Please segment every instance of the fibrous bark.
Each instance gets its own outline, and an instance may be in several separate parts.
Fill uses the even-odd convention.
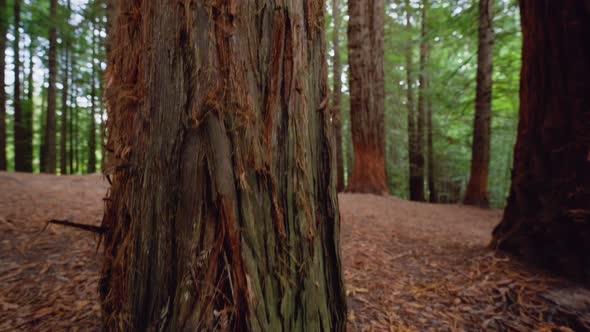
[[[342,191],[345,185],[344,178],[344,172],[342,132],[342,83],[341,79],[342,71],[341,66],[340,43],[341,16],[340,7],[340,0],[333,0],[332,7],[332,14],[334,21],[332,43],[334,55],[333,56],[333,94],[332,103],[333,119],[335,128],[336,140],[337,168],[337,191]]]
[[[69,122],[68,117],[68,103],[70,58],[70,43],[66,35],[67,31],[62,31],[64,42],[64,58],[62,92],[62,105],[61,126],[60,149],[60,172],[63,176],[68,173],[68,151],[67,147],[68,139],[68,126]],[[69,28],[69,12],[71,9],[70,1],[68,0],[67,5],[68,14],[65,25],[66,29]]]
[[[346,191],[353,192],[383,194],[388,194],[385,167],[384,96],[384,71],[383,64],[384,48],[383,44],[384,36],[384,0],[350,0],[348,4],[349,19],[348,32],[348,40],[350,76],[350,104],[352,135],[354,150],[354,167]]]
[[[56,116],[56,97],[57,59],[57,0],[51,0],[50,11],[51,16],[49,34],[49,44],[48,61],[49,69],[47,109],[45,127],[45,148],[44,165],[45,163],[44,171],[48,173],[56,173],[56,164],[57,136],[56,129],[57,125]]]
[[[520,110],[517,143],[515,149],[511,190],[502,222],[494,230],[493,247],[511,252],[560,273],[565,273],[579,278],[590,284],[590,176],[590,99],[588,93],[590,88],[590,7],[587,2],[574,0],[553,1],[549,0],[522,0],[520,4],[523,36],[523,66],[521,75]]]
[[[489,207],[488,188],[488,182],[490,157],[492,90],[493,50],[494,41],[493,20],[493,0],[480,0],[479,5],[479,29],[478,64],[476,83],[476,104],[473,135],[471,169],[471,173],[464,200],[464,204],[480,206],[485,208]]]
[[[5,59],[7,39],[8,23],[8,10],[6,0],[0,0],[0,170],[7,170],[6,145],[6,103],[5,78],[5,66],[6,64]]]
[[[100,284],[104,330],[237,331],[341,331],[345,330],[345,299],[341,272],[334,136],[329,107],[324,35],[324,3],[318,0],[286,3],[279,1],[198,1],[184,2],[120,0],[113,36],[112,63],[107,73],[108,147],[112,151],[107,172],[113,180],[102,225],[109,229],[104,237],[105,261]]]
[[[432,120],[433,110],[432,106],[430,98],[427,103],[427,151],[428,169],[427,173],[428,175],[427,180],[429,192],[429,203],[438,203],[439,201],[437,185],[435,180],[436,170],[435,160],[434,155],[433,132],[433,124]]]

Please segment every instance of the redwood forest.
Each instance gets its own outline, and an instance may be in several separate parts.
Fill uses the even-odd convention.
[[[0,331],[389,331],[590,331],[590,0],[0,0]]]

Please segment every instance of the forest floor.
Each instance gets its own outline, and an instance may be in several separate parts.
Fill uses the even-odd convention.
[[[524,266],[505,256],[493,253],[487,249],[492,229],[501,219],[501,211],[480,209],[454,205],[436,205],[408,202],[392,197],[344,194],[340,198],[344,271],[348,298],[349,331],[590,331],[590,292],[586,289]],[[102,199],[108,186],[100,175],[63,177],[0,172],[0,331],[27,330],[97,330],[100,312],[97,290],[98,275],[101,263],[96,238],[89,233],[57,225],[50,225],[42,232],[49,219],[66,219],[74,222],[99,225],[102,214]]]

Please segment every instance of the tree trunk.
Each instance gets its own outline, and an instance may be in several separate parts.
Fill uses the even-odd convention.
[[[333,0],[332,13],[334,21],[332,42],[334,54],[333,59],[333,97],[332,101],[333,119],[335,127],[336,135],[337,172],[337,191],[341,192],[345,188],[342,138],[342,111],[341,107],[342,103],[342,83],[341,79],[342,71],[341,66],[340,43],[341,18],[340,5],[340,0]]]
[[[284,3],[273,1],[197,1],[186,7],[172,2],[121,0],[113,37],[112,62],[107,79],[108,140],[113,166],[108,172],[113,180],[102,225],[108,229],[104,239],[106,257],[100,286],[104,330],[345,331],[345,298],[341,271],[334,135],[329,107],[324,38],[324,2],[317,0]]]
[[[427,75],[426,70],[429,53],[427,22],[428,9],[429,5],[428,0],[424,0],[422,4],[421,32],[419,74],[419,89],[418,108],[417,121],[416,142],[416,146],[415,150],[416,154],[416,170],[414,184],[415,182],[415,200],[420,201],[425,201],[424,181],[425,175],[424,141],[427,100]]]
[[[24,140],[23,144],[24,164],[24,171],[29,172],[33,172],[33,127],[34,105],[34,76],[33,78],[34,68],[33,56],[35,49],[32,38],[29,44],[28,54],[29,53],[27,85],[27,102],[23,106],[21,102],[22,112],[23,134]],[[24,77],[24,71],[23,73],[23,79]]]
[[[6,141],[6,106],[7,98],[5,88],[5,69],[6,65],[5,58],[7,41],[8,23],[8,9],[6,0],[0,0],[0,74],[0,170],[7,170]]]
[[[25,151],[25,128],[23,120],[23,116],[21,94],[21,70],[20,47],[21,8],[21,0],[14,0],[13,8],[14,10],[14,40],[13,44],[14,62],[14,87],[13,97],[14,119],[14,151],[15,171],[23,172],[26,170]]]
[[[350,0],[348,4],[349,17],[348,38],[350,76],[350,95],[352,135],[354,150],[354,163],[352,175],[345,191],[363,193],[388,194],[385,167],[384,95],[384,70],[383,66],[384,46],[384,0]]]
[[[75,110],[76,98],[77,98],[75,82],[75,73],[76,72],[72,71],[71,76],[71,80],[72,84],[70,86],[71,90],[69,94],[70,101],[69,110],[70,115],[68,120],[69,124],[69,136],[68,134],[69,142],[69,150],[68,154],[69,160],[69,174],[74,174],[75,172],[74,164],[75,144],[74,136],[76,136],[75,127],[74,128],[75,123],[74,119],[76,115]],[[76,68],[76,63],[74,57],[74,55],[70,53],[70,68]]]
[[[435,180],[436,172],[436,168],[435,164],[433,138],[433,126],[432,119],[433,111],[431,101],[428,97],[427,108],[427,134],[428,166],[428,177],[429,201],[431,203],[438,203],[439,201],[437,188]]]
[[[41,88],[42,100],[41,106],[40,127],[40,135],[41,141],[39,147],[39,162],[40,172],[43,173],[45,172],[46,160],[46,127],[45,123],[47,111],[47,89],[42,84]],[[43,77],[43,82],[47,81],[46,80],[46,76],[44,72]]]
[[[488,188],[488,181],[490,156],[491,123],[493,56],[494,35],[493,26],[493,0],[480,0],[479,7],[479,36],[478,59],[476,101],[472,149],[471,174],[463,204],[479,206],[485,208],[489,207]]]
[[[62,105],[61,130],[60,145],[60,172],[63,176],[68,173],[68,152],[67,148],[68,138],[68,102],[70,59],[70,46],[69,37],[65,29],[62,34],[64,48],[63,51],[65,55],[64,60],[63,72]],[[66,19],[65,27],[69,30],[69,15],[71,8],[70,0],[68,0],[67,5],[68,14],[65,19]]]
[[[49,37],[49,52],[48,56],[49,72],[48,100],[45,135],[45,167],[44,171],[52,174],[56,173],[56,133],[56,89],[57,67],[57,30],[56,25],[57,19],[57,0],[51,0],[50,10],[51,14]]]
[[[90,115],[90,119],[88,143],[88,160],[87,171],[90,175],[96,172],[96,122],[95,118],[96,112],[96,67],[94,61],[96,57],[96,37],[93,30],[92,45],[92,52],[91,59],[92,63],[91,76],[91,86]],[[92,24],[92,30],[96,29],[96,25]]]
[[[520,115],[510,194],[502,222],[494,229],[492,246],[510,252],[560,273],[565,273],[579,278],[586,283],[590,283],[590,180],[590,99],[588,95],[590,87],[590,7],[587,2],[574,0],[553,1],[547,0],[521,0],[521,15],[523,34],[523,66],[521,75],[520,106]]]
[[[406,53],[407,94],[408,130],[408,149],[409,171],[409,188],[410,200],[417,201],[424,201],[424,194],[423,177],[420,181],[419,171],[418,173],[419,155],[417,149],[417,130],[413,87],[414,83],[413,62],[413,43],[411,39],[407,42]],[[412,11],[409,0],[405,0],[406,14],[406,28],[408,36],[412,36],[411,13]]]

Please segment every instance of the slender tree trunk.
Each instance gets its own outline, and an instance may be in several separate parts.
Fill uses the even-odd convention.
[[[492,89],[494,32],[493,29],[493,0],[480,0],[479,7],[479,39],[476,102],[472,149],[471,174],[464,200],[465,204],[478,206],[486,208],[489,207],[488,188],[488,183],[490,156],[491,124]]]
[[[79,132],[80,128],[79,114],[80,110],[77,100],[78,93],[76,89],[73,91],[74,95],[73,115],[74,125],[73,137],[74,137],[73,143],[73,147],[75,158],[75,164],[73,173],[77,174],[80,170],[80,163],[81,165],[80,156],[80,148],[79,146],[80,136]]]
[[[35,47],[31,38],[28,51],[29,55],[28,61],[27,94],[27,101],[25,107],[23,107],[23,114],[22,118],[24,141],[23,147],[24,159],[24,170],[27,172],[33,172],[33,129],[34,107],[34,76],[33,78],[34,66],[33,58],[35,51]]]
[[[51,20],[49,32],[49,52],[48,56],[49,72],[48,101],[46,122],[45,135],[46,152],[45,161],[45,172],[55,174],[56,172],[56,152],[57,148],[56,143],[56,135],[57,137],[56,128],[56,106],[57,102],[56,97],[57,60],[57,30],[56,26],[57,18],[57,0],[51,0],[50,9]]]
[[[341,79],[342,71],[341,66],[340,43],[341,18],[340,5],[340,0],[333,0],[332,7],[332,14],[334,21],[332,40],[334,54],[333,59],[333,97],[332,101],[333,117],[336,134],[337,171],[337,191],[342,191],[345,185],[344,180],[344,169],[342,139],[342,111],[341,107],[342,103],[342,83]]]
[[[421,182],[420,179],[418,168],[419,161],[418,160],[419,155],[417,152],[417,131],[416,116],[413,85],[414,85],[413,60],[413,41],[409,39],[406,49],[406,63],[407,85],[407,106],[408,118],[407,122],[408,126],[408,150],[409,172],[409,188],[410,200],[417,201],[423,201],[424,199],[423,178]],[[411,15],[412,11],[409,0],[405,0],[406,14],[406,29],[409,37],[412,35]]]
[[[47,89],[43,86],[41,87],[42,101],[41,107],[40,126],[40,135],[41,141],[39,147],[39,153],[40,163],[39,161],[40,172],[43,173],[45,172],[46,160],[46,125],[45,123],[47,111]],[[46,76],[44,73],[43,78],[43,82],[47,81],[46,80]]]
[[[590,158],[589,154],[590,140],[590,61],[590,7],[587,2],[574,0],[551,1],[547,0],[522,0],[520,5],[523,36],[523,66],[521,75],[520,106],[520,115],[510,194],[502,222],[494,231],[493,246],[510,252],[560,273],[565,273],[579,278],[590,285]]]
[[[74,165],[74,159],[75,149],[74,138],[75,134],[74,125],[75,110],[76,98],[75,73],[76,72],[72,71],[71,76],[71,81],[69,97],[70,98],[69,113],[70,115],[68,119],[69,125],[69,133],[68,137],[69,141],[69,150],[68,154],[69,162],[69,174],[74,174],[75,170]],[[70,68],[76,68],[75,60],[73,54],[70,54]]]
[[[384,48],[383,44],[384,34],[384,0],[350,0],[348,4],[349,17],[348,40],[350,75],[350,95],[352,134],[354,149],[354,167],[346,191],[353,192],[384,194],[388,193],[385,168],[384,91],[384,71],[383,64]]]
[[[437,203],[439,202],[437,186],[435,180],[436,172],[436,168],[434,155],[433,134],[433,125],[432,118],[433,112],[431,100],[432,99],[428,98],[427,107],[427,134],[428,166],[428,177],[429,199],[429,203]]]
[[[198,0],[188,7],[180,7],[176,2],[120,0],[118,12],[138,15],[119,14],[114,33],[113,65],[108,72],[109,148],[113,150],[112,184],[103,223],[108,230],[105,236],[105,261],[101,287],[104,330],[235,331],[345,331],[345,297],[341,273],[334,134],[330,115],[324,36],[324,2],[317,0],[283,3],[269,0],[215,2]]]
[[[21,8],[21,0],[14,0],[14,34],[13,50],[14,56],[14,90],[13,94],[14,116],[14,150],[15,170],[22,172],[26,171],[25,150],[25,128],[23,120],[23,115],[21,95],[21,70],[20,47]]]
[[[62,31],[62,35],[64,48],[63,51],[65,55],[64,59],[62,91],[62,109],[61,126],[60,149],[60,172],[63,176],[68,173],[68,152],[67,148],[68,138],[68,96],[69,88],[70,54],[70,43],[67,29],[69,29],[69,12],[71,8],[70,0],[68,0],[67,5],[68,14],[66,18],[66,25],[65,23],[66,30]]]
[[[88,143],[88,158],[87,171],[90,175],[96,172],[96,122],[95,118],[96,112],[96,66],[94,62],[96,57],[96,37],[93,31],[92,44],[92,54],[91,59],[92,63],[91,78],[91,94],[90,119]],[[93,23],[92,30],[96,29],[96,27]]]
[[[0,0],[0,170],[7,170],[6,141],[6,103],[7,101],[5,79],[5,70],[6,64],[5,60],[7,43],[8,21],[8,9],[6,0]]]
[[[424,140],[425,130],[427,99],[427,75],[426,70],[429,54],[428,36],[427,25],[427,19],[429,4],[429,0],[423,0],[422,8],[421,29],[420,54],[419,73],[419,89],[418,106],[416,140],[416,158],[415,189],[415,200],[420,201],[425,201],[425,192],[424,188],[425,172]]]

